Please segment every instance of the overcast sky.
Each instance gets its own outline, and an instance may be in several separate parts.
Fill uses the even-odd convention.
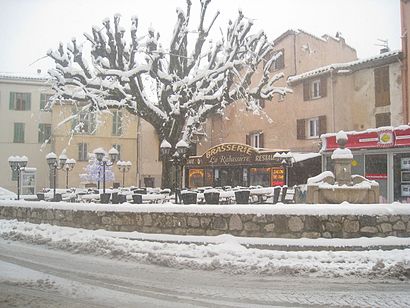
[[[176,19],[175,8],[180,7],[185,10],[185,0],[30,0],[0,0],[0,72],[31,72],[39,68],[45,70],[53,63],[48,60],[41,60],[34,64],[31,64],[45,55],[48,49],[57,47],[60,41],[65,43],[75,36],[83,42],[83,32],[91,33],[91,26],[96,25],[100,26],[103,19],[117,13],[122,15],[122,24],[128,32],[131,16],[138,15],[140,28],[139,36],[143,36],[150,25],[161,34],[161,41],[165,49]],[[388,39],[390,49],[400,49],[400,0],[214,0],[210,3],[208,21],[218,9],[221,13],[213,30],[218,32],[220,27],[225,30],[227,19],[234,19],[237,15],[238,7],[242,9],[245,16],[255,20],[254,30],[264,29],[272,40],[288,29],[302,29],[318,36],[325,34],[335,35],[337,31],[341,32],[347,43],[356,49],[360,58],[372,56],[379,53],[378,39]],[[199,14],[199,0],[193,0],[192,18]],[[197,24],[191,23],[192,29]]]

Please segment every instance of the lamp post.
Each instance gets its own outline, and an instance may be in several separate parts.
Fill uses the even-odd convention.
[[[101,148],[98,148],[94,150],[94,151],[98,164],[103,167],[103,195],[105,195],[105,170],[106,166],[112,166],[118,158],[119,154],[118,150],[114,149],[116,148],[111,148],[108,153],[110,160],[107,160],[106,155],[107,157],[105,150]]]
[[[122,172],[123,182],[123,187],[125,187],[125,172],[126,174],[129,170],[130,171],[132,164],[130,161],[118,161],[117,164],[118,169]]]
[[[73,159],[67,159],[66,164],[65,162],[64,168],[66,172],[66,189],[70,188],[69,187],[68,182],[69,184],[69,172],[72,171],[76,163],[77,162]]]
[[[56,198],[56,182],[57,170],[63,169],[63,168],[67,170],[66,187],[68,188],[68,174],[69,170],[72,170],[75,164],[75,160],[73,159],[68,159],[66,153],[65,155],[65,150],[64,150],[57,160],[57,156],[54,152],[50,152],[46,157],[47,163],[51,171],[52,169],[53,171],[53,199],[55,202]],[[74,160],[74,165],[73,163]]]
[[[28,162],[28,158],[25,156],[10,156],[8,159],[9,164],[12,170],[12,171],[17,173],[17,200],[21,199],[20,198],[20,185],[21,171],[26,167]]]
[[[283,158],[281,162],[282,166],[285,168],[285,183],[287,187],[288,185],[289,177],[288,173],[289,171],[289,167],[293,167],[293,165],[294,159],[292,154],[290,153],[292,152],[288,152],[287,154],[282,155],[282,159]]]
[[[162,158],[163,157],[167,159],[171,158],[170,161],[173,161],[172,162],[175,167],[175,204],[178,204],[178,182],[179,184],[178,177],[178,167],[181,167],[181,172],[186,160],[186,154],[188,150],[189,146],[186,141],[185,142],[182,138],[176,145],[174,154],[170,157],[170,152],[171,154],[172,147],[170,143],[164,139],[161,143],[160,148]]]

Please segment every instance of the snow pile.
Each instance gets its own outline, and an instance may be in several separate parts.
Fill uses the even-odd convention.
[[[143,240],[132,240],[115,236],[137,235],[134,233],[118,233],[99,230],[95,231],[53,226],[44,224],[39,225],[14,221],[0,220],[0,237],[9,240],[21,241],[38,245],[46,245],[50,248],[69,251],[73,253],[98,255],[125,261],[134,261],[160,265],[169,267],[208,270],[219,270],[235,274],[250,273],[269,275],[281,274],[300,275],[316,277],[338,277],[345,276],[397,278],[404,279],[409,277],[410,269],[410,249],[386,251],[364,251],[358,252],[341,251],[337,252],[323,251],[305,251],[291,252],[248,248],[241,245],[238,238],[226,235],[215,237],[220,243],[215,243],[193,244],[183,244],[154,242]],[[196,237],[199,242],[201,237]]]
[[[344,148],[345,149],[338,148],[334,150],[331,157],[332,160],[337,159],[353,159],[353,155],[350,149]]]

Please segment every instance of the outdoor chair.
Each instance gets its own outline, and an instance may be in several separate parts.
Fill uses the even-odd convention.
[[[272,203],[274,204],[278,203],[280,195],[281,189],[281,187],[277,186],[278,187],[274,187],[273,192],[273,199]]]

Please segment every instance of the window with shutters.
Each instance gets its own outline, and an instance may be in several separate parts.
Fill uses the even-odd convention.
[[[120,136],[122,133],[122,112],[120,111],[114,111],[113,115],[112,130],[112,135],[115,136]]]
[[[246,136],[246,144],[256,148],[263,148],[264,146],[264,134],[261,132],[254,132],[252,133],[251,133]]]
[[[26,93],[10,92],[9,110],[22,111],[26,111],[31,110],[31,93]]]
[[[374,71],[375,93],[375,107],[378,107],[390,105],[390,93],[389,70],[389,66],[385,66],[383,67],[375,68]]]
[[[321,134],[323,134],[327,132],[326,116],[318,116],[320,117],[316,117],[307,119],[298,119],[297,122],[297,138],[298,140],[307,139],[319,138]]]
[[[79,143],[78,146],[78,161],[87,161],[88,159],[88,154],[87,147],[88,147],[87,143]]]
[[[308,127],[308,138],[315,138],[319,137],[319,118],[312,118],[307,120]]]
[[[52,95],[50,94],[41,93],[40,98],[40,110],[43,111],[51,111],[51,108],[49,108],[48,103]]]
[[[50,143],[51,133],[51,124],[47,124],[41,123],[39,124],[38,133],[38,143],[42,143],[47,142],[45,143]]]
[[[321,77],[321,78],[313,80],[306,80],[303,84],[303,93],[304,101],[312,100],[317,99],[324,97],[326,97],[327,93],[327,77]]]
[[[273,61],[269,69],[270,72],[283,69],[285,66],[285,50],[283,49],[279,49],[281,50],[274,51],[268,54],[268,55],[266,58],[265,64],[269,61],[270,61],[272,57],[276,57],[277,56],[276,60]]]
[[[391,116],[390,112],[388,113],[383,113],[377,114],[375,115],[376,121],[376,127],[390,126],[391,124]]]
[[[23,123],[14,123],[14,135],[13,142],[16,143],[24,143],[25,135],[25,124]]]

